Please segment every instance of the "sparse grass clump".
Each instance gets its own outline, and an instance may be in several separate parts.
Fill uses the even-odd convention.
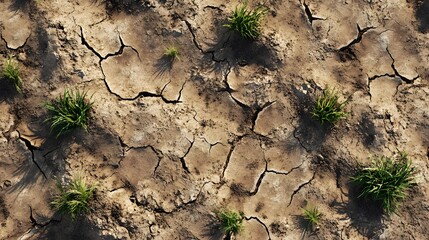
[[[253,40],[260,36],[261,29],[261,21],[268,11],[268,9],[264,7],[258,7],[252,11],[247,9],[248,4],[248,0],[246,0],[242,6],[237,5],[232,15],[228,19],[228,24],[223,25],[231,30],[238,32],[243,38]]]
[[[340,102],[339,100],[339,96],[334,89],[326,88],[317,98],[316,102],[311,113],[313,118],[317,120],[322,124],[327,123],[334,124],[338,121],[345,118],[347,114],[344,109],[348,101]]]
[[[169,57],[171,61],[178,60],[179,60],[179,50],[174,46],[170,46],[166,48],[164,52],[164,56]]]
[[[411,162],[405,153],[400,153],[399,157],[394,160],[391,158],[383,156],[374,160],[371,166],[363,168],[359,173],[350,179],[361,187],[361,191],[359,197],[368,197],[373,200],[380,203],[384,211],[389,214],[395,211],[399,202],[407,197],[407,191],[415,184],[414,177],[416,170],[411,164]]]
[[[303,209],[304,218],[306,222],[307,222],[309,226],[314,228],[319,222],[322,214],[321,213],[317,207],[312,207],[308,205]]]
[[[87,95],[87,92],[73,91],[65,90],[62,96],[58,97],[50,103],[46,103],[45,106],[48,111],[50,115],[45,121],[50,123],[51,129],[57,131],[57,137],[64,133],[76,128],[81,127],[87,130],[87,126],[89,121],[89,114],[93,104],[90,99],[86,99]]]
[[[59,195],[55,196],[54,200],[51,203],[55,209],[62,213],[66,213],[70,215],[73,221],[78,215],[87,214],[90,210],[90,203],[93,197],[95,190],[95,186],[89,185],[79,176],[73,179],[67,184],[63,185],[64,184],[58,183],[57,185],[60,191]]]
[[[240,233],[243,229],[243,225],[242,222],[244,218],[244,215],[241,211],[240,213],[230,210],[220,210],[217,215],[221,222],[221,225],[222,229],[227,236],[231,236],[231,235]]]
[[[2,73],[3,77],[12,83],[17,91],[21,93],[22,91],[22,80],[20,75],[20,71],[18,65],[18,63],[10,56],[4,61]]]

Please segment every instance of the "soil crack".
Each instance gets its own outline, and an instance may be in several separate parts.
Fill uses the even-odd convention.
[[[53,222],[61,222],[58,220],[56,220],[52,218],[47,221],[43,223],[36,222],[38,221],[34,218],[33,214],[33,210],[31,206],[29,206],[30,210],[30,220],[32,224],[33,227],[38,227],[42,228],[47,226],[48,225]]]
[[[340,183],[341,174],[341,170],[338,166],[335,170],[336,178],[336,186],[344,196],[348,196],[347,195],[344,191]],[[342,197],[341,195],[341,198],[343,201]]]
[[[32,224],[32,227],[29,229],[22,235],[17,239],[21,240],[28,239],[32,239],[36,234],[42,231],[45,231],[46,227],[50,224],[54,222],[60,222],[60,220],[58,220],[51,218],[50,220],[43,223],[39,223],[34,217],[33,214],[33,210],[31,206],[29,206],[30,210],[30,215],[29,217]]]
[[[305,186],[309,184],[313,181],[315,177],[315,173],[314,172],[312,178],[300,185],[299,186],[297,189],[295,189],[290,198],[290,200],[288,206],[289,207],[292,203],[294,196]]]
[[[304,7],[304,11],[310,23],[311,26],[313,22],[313,21],[320,20],[326,20],[326,18],[322,18],[320,17],[314,16],[310,9],[308,4],[305,1],[301,3],[301,0],[300,2],[303,6]]]
[[[256,195],[258,192],[263,179],[265,177],[266,173],[269,173],[281,175],[288,175],[294,171],[295,170],[299,168],[303,165],[304,161],[303,161],[297,166],[292,168],[290,171],[286,172],[281,172],[274,170],[268,168],[268,162],[265,157],[265,152],[264,155],[265,167],[264,171],[261,174],[258,179],[254,190],[250,192],[249,193],[250,196]]]
[[[6,48],[10,50],[17,50],[23,47],[27,44],[27,42],[30,37],[30,35],[27,36],[23,44],[19,46],[18,46],[15,48],[9,47],[9,45],[7,41],[3,36],[4,35],[0,34],[1,39],[6,43]]]
[[[211,9],[219,11],[224,11],[219,7],[211,5],[206,5],[208,6],[204,6],[203,9],[203,10],[207,9]]]
[[[172,100],[166,98],[161,94],[154,93],[146,91],[141,92],[136,96],[132,98],[126,98],[122,97],[118,94],[114,93],[116,95],[121,99],[119,100],[128,101],[134,101],[141,97],[148,97],[155,98],[159,98],[163,101],[168,104],[175,104],[183,102],[180,99],[182,90],[184,85],[183,85],[181,90],[179,91],[179,95],[178,99]]]
[[[86,40],[83,33],[83,28],[80,26],[79,25],[80,29],[80,35],[79,35],[81,39],[81,44],[82,44],[94,54],[101,60],[103,59],[103,58],[100,53],[97,52]]]
[[[295,170],[299,168],[304,164],[304,160],[302,160],[300,164],[297,166],[292,168],[287,172],[282,172],[275,170],[271,169],[267,169],[266,172],[275,174],[284,175],[288,175]]]
[[[266,163],[265,170],[262,172],[258,179],[254,190],[250,192],[249,193],[250,196],[252,196],[256,195],[259,190],[261,184],[263,179],[264,178],[267,171],[267,161]]]
[[[154,97],[159,98],[163,101],[168,104],[174,104],[181,103],[180,99],[185,85],[188,82],[186,81],[183,83],[181,88],[179,91],[179,95],[177,99],[170,100],[164,97],[162,93],[154,93],[146,91],[139,92],[135,97],[127,98],[123,97],[119,94],[114,92],[109,85],[106,80],[106,76],[103,68],[101,64],[102,61],[110,57],[115,56],[121,55],[126,47],[131,48],[137,55],[140,60],[139,52],[133,47],[125,44],[120,34],[119,35],[119,39],[121,46],[117,51],[113,53],[109,53],[105,56],[103,56],[94,49],[86,40],[83,33],[83,29],[80,25],[80,33],[81,43],[99,58],[99,66],[103,76],[103,80],[108,91],[113,95],[114,95],[121,100],[126,101],[134,101],[141,97]],[[162,89],[164,90],[166,86]]]
[[[105,17],[98,21],[94,23],[88,25],[91,27],[92,27],[101,23],[108,19],[108,15],[105,16]]]
[[[383,77],[387,77],[394,78],[397,76],[394,74],[384,73],[386,74],[379,75],[375,75],[371,77],[368,76],[368,83],[367,83],[369,98],[370,96],[370,101],[372,100],[371,87],[372,82],[377,79]],[[398,90],[399,84],[396,89],[397,90],[396,93]],[[397,93],[393,94],[396,95],[396,94]]]
[[[145,149],[149,148],[157,155],[158,161],[156,166],[155,167],[153,174],[154,176],[156,171],[159,166],[161,160],[164,156],[163,152],[160,150],[149,144],[150,145],[138,146],[130,146],[126,143],[123,140],[120,136],[117,136],[122,149],[122,157],[119,161],[118,163],[119,167],[122,161],[125,156],[125,155],[129,150],[134,149]]]
[[[260,218],[253,216],[249,216],[251,217],[245,217],[245,219],[246,221],[255,220],[264,227],[265,230],[268,236],[268,239],[271,240],[271,238],[269,230],[266,224],[259,219]]]
[[[211,60],[215,62],[219,63],[227,61],[226,59],[216,59],[215,54],[216,50],[209,50],[205,51],[198,42],[197,38],[191,23],[189,21],[182,19],[184,18],[179,17],[179,19],[185,23],[192,36],[193,42],[194,44],[197,48],[203,54],[210,54],[211,56]],[[228,38],[223,45],[224,47],[229,40],[229,36]]]
[[[360,42],[361,42],[363,35],[368,31],[372,29],[374,29],[376,28],[372,26],[361,29],[358,23],[357,25],[358,35],[357,35],[355,39],[354,39],[348,44],[347,45],[340,48],[339,51],[342,52],[349,50],[354,45]]]
[[[293,137],[297,140],[300,145],[305,151],[309,153],[310,151],[304,144],[301,139],[297,136],[298,127],[294,126]]]
[[[218,141],[214,143],[210,143],[207,139],[203,137],[199,137],[199,138],[208,144],[209,144],[209,154],[212,148],[213,147],[219,144],[225,146],[223,143]]]
[[[227,155],[226,161],[221,175],[221,179],[225,179],[224,178],[225,173],[230,161],[232,154],[234,151],[237,144],[246,136],[248,136],[248,134],[243,134],[245,135],[238,136],[231,142],[229,143],[231,147]]]
[[[254,107],[248,105],[235,98],[232,93],[236,91],[235,90],[231,88],[227,80],[224,80],[226,87],[219,90],[217,91],[220,92],[227,92],[233,101],[235,103],[240,107],[242,108],[245,113],[249,113],[251,116],[251,124],[250,129],[253,133],[256,123],[257,119],[260,113],[261,112],[266,108],[270,106],[276,102],[277,101],[269,101],[265,103],[261,106],[257,105]]]
[[[391,68],[393,69],[395,76],[397,76],[403,81],[408,84],[413,84],[415,80],[419,78],[420,77],[417,73],[417,76],[411,79],[409,79],[406,77],[400,74],[397,69],[395,65],[395,60],[390,52],[388,48],[386,48],[386,50],[388,54],[392,60]]]
[[[254,130],[256,124],[257,118],[258,120],[259,115],[262,111],[270,106],[276,102],[274,101],[269,101],[267,102],[261,106],[257,106],[253,114],[252,120],[251,131],[255,131]]]
[[[34,152],[35,150],[39,150],[41,149],[31,144],[31,141],[22,136],[20,132],[17,130],[16,130],[18,134],[18,138],[22,141],[23,141],[28,150],[32,153],[31,154],[32,161],[36,166],[40,172],[41,172],[45,179],[47,179],[47,177],[45,173],[37,162],[36,163]]]
[[[212,181],[207,181],[202,184],[202,185],[195,197],[190,199],[189,201],[183,202],[181,203],[183,204],[178,205],[173,209],[170,211],[165,210],[156,200],[153,196],[149,196],[151,199],[155,204],[155,208],[153,208],[153,211],[157,213],[164,214],[171,214],[181,210],[185,208],[189,205],[196,203],[202,194],[203,191],[205,186],[210,183],[216,185],[220,184]],[[139,199],[136,198],[132,198],[134,199],[134,203],[138,206],[144,206],[145,204],[137,200]]]
[[[124,157],[126,152],[128,151],[130,147],[126,144],[120,136],[117,136],[119,142],[121,146],[122,152],[122,157]]]
[[[183,156],[179,158],[181,162],[182,167],[189,175],[190,171],[186,163],[185,157],[189,154],[190,151],[194,144],[195,140],[195,136],[194,136],[192,141],[186,138],[189,141],[190,145],[187,150]]]
[[[129,47],[134,51],[136,52],[140,59],[138,51],[134,48],[130,46],[125,45],[122,38],[120,34],[119,35],[119,40],[121,45],[120,45],[119,49],[115,52],[106,54],[106,56],[103,56],[92,47],[87,41],[84,35],[82,26],[79,26],[80,30],[80,34],[77,34],[80,36],[81,40],[81,44],[82,44],[94,54],[98,57],[100,62],[110,57],[115,56],[122,54],[125,47]]]
[[[183,102],[180,100],[182,95],[182,92],[187,82],[186,80],[182,85],[181,89],[179,91],[179,95],[177,99],[175,99],[171,100],[164,97],[162,93],[154,93],[146,91],[139,92],[135,97],[129,97],[131,98],[123,97],[119,94],[114,92],[110,87],[106,80],[106,77],[102,65],[101,67],[101,62],[100,60],[99,66],[101,70],[103,76],[103,80],[107,89],[109,93],[117,97],[119,100],[124,101],[134,101],[142,97],[160,98],[164,103],[169,104],[175,104]],[[166,86],[164,86],[163,90],[164,90]]]
[[[210,52],[206,52],[203,49],[200,45],[197,40],[196,35],[190,22],[181,18],[179,18],[181,21],[185,22],[186,25],[192,36],[194,45],[199,49],[201,53],[205,54],[210,53]],[[213,53],[215,52],[211,52],[212,54]]]
[[[380,75],[375,75],[371,77],[368,77],[368,79],[370,82],[377,79],[378,78],[385,77],[389,77],[393,78],[397,76],[396,75],[387,73]]]

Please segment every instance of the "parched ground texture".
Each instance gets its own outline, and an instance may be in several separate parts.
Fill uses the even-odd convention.
[[[260,2],[270,9],[263,22],[261,38],[255,42],[243,41],[223,26],[239,1],[219,0],[0,0],[0,60],[12,54],[18,59],[24,81],[23,94],[14,93],[3,78],[0,91],[0,239],[223,239],[215,212],[224,207],[245,213],[244,230],[236,239],[427,239],[429,226],[428,167],[429,147],[429,69],[429,1],[405,0],[270,0],[249,3],[253,8]],[[406,150],[418,170],[415,186],[396,214],[383,217],[367,203],[357,199],[349,180],[359,166],[370,163],[372,156],[389,155]],[[88,131],[79,130],[68,136],[56,139],[44,121],[47,115],[43,103],[56,97],[66,89],[87,90],[93,97],[94,105]],[[57,192],[56,181],[64,181],[79,173],[92,183],[97,184],[97,191],[91,214],[74,222],[53,210],[49,203]],[[333,128],[323,127],[311,119],[310,113],[315,94],[327,86],[333,87],[349,102],[346,108],[350,114]],[[318,229],[309,232],[303,224],[302,209],[308,203],[319,207],[323,215]],[[172,45],[180,50],[180,59],[171,64],[163,55],[165,48]]]

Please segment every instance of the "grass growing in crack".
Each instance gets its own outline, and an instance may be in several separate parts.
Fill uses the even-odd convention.
[[[76,128],[81,127],[87,130],[87,126],[89,121],[89,113],[92,108],[93,103],[87,97],[87,92],[73,91],[65,90],[63,94],[51,102],[45,104],[46,109],[48,110],[50,115],[44,122],[50,122],[51,130],[57,131],[57,137],[71,130]]]
[[[174,46],[170,46],[166,48],[164,52],[164,56],[168,57],[171,61],[178,60],[179,60],[179,50]]]
[[[222,210],[217,213],[217,215],[221,222],[221,226],[223,231],[227,236],[231,236],[239,233],[243,230],[243,226],[242,222],[244,218],[244,215],[241,211],[240,213],[230,210]]]
[[[352,182],[356,183],[361,187],[361,191],[359,197],[368,197],[373,200],[380,203],[384,211],[388,214],[395,212],[400,201],[405,199],[407,195],[407,191],[415,184],[414,177],[416,171],[406,153],[400,153],[396,159],[384,156],[378,158],[374,160],[371,166],[361,169],[358,174],[351,178]]]
[[[303,209],[303,213],[305,221],[308,223],[308,226],[313,228],[316,227],[320,220],[322,214],[321,213],[317,207],[312,207],[308,205]]]
[[[248,4],[248,0],[246,0],[242,6],[237,5],[232,15],[228,19],[228,24],[223,25],[231,30],[238,32],[243,38],[249,39],[253,40],[260,36],[261,28],[261,21],[268,11],[268,9],[264,7],[258,7],[252,11],[247,9]]]
[[[55,209],[62,213],[66,213],[70,215],[73,221],[77,216],[88,213],[90,210],[89,206],[94,194],[95,190],[95,186],[90,185],[85,182],[80,176],[73,178],[68,184],[63,185],[59,181],[57,185],[60,191],[60,194],[54,197],[54,199],[51,203]]]
[[[20,76],[20,70],[18,66],[18,63],[10,56],[4,61],[2,74],[4,78],[11,82],[14,86],[17,91],[21,93],[22,93],[22,84],[23,84],[22,80]]]
[[[317,120],[322,124],[327,123],[334,124],[338,121],[345,118],[347,114],[344,109],[348,101],[339,102],[339,96],[334,89],[326,88],[317,98],[316,102],[311,113],[312,117]]]

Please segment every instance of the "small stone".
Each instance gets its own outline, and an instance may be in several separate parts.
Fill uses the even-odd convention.
[[[17,59],[20,61],[24,61],[28,58],[27,57],[25,52],[21,52],[23,53],[19,53],[17,56]]]
[[[83,78],[85,75],[85,74],[82,70],[78,69],[75,69],[73,72],[73,73],[78,75],[79,77],[83,79]]]
[[[175,37],[180,37],[183,33],[182,32],[177,30],[173,30],[172,32],[172,36]]]
[[[10,133],[10,137],[11,139],[15,139],[19,138],[19,133],[16,131],[14,131]]]
[[[168,29],[164,28],[162,28],[161,31],[161,35],[165,37],[169,35],[169,33]]]

